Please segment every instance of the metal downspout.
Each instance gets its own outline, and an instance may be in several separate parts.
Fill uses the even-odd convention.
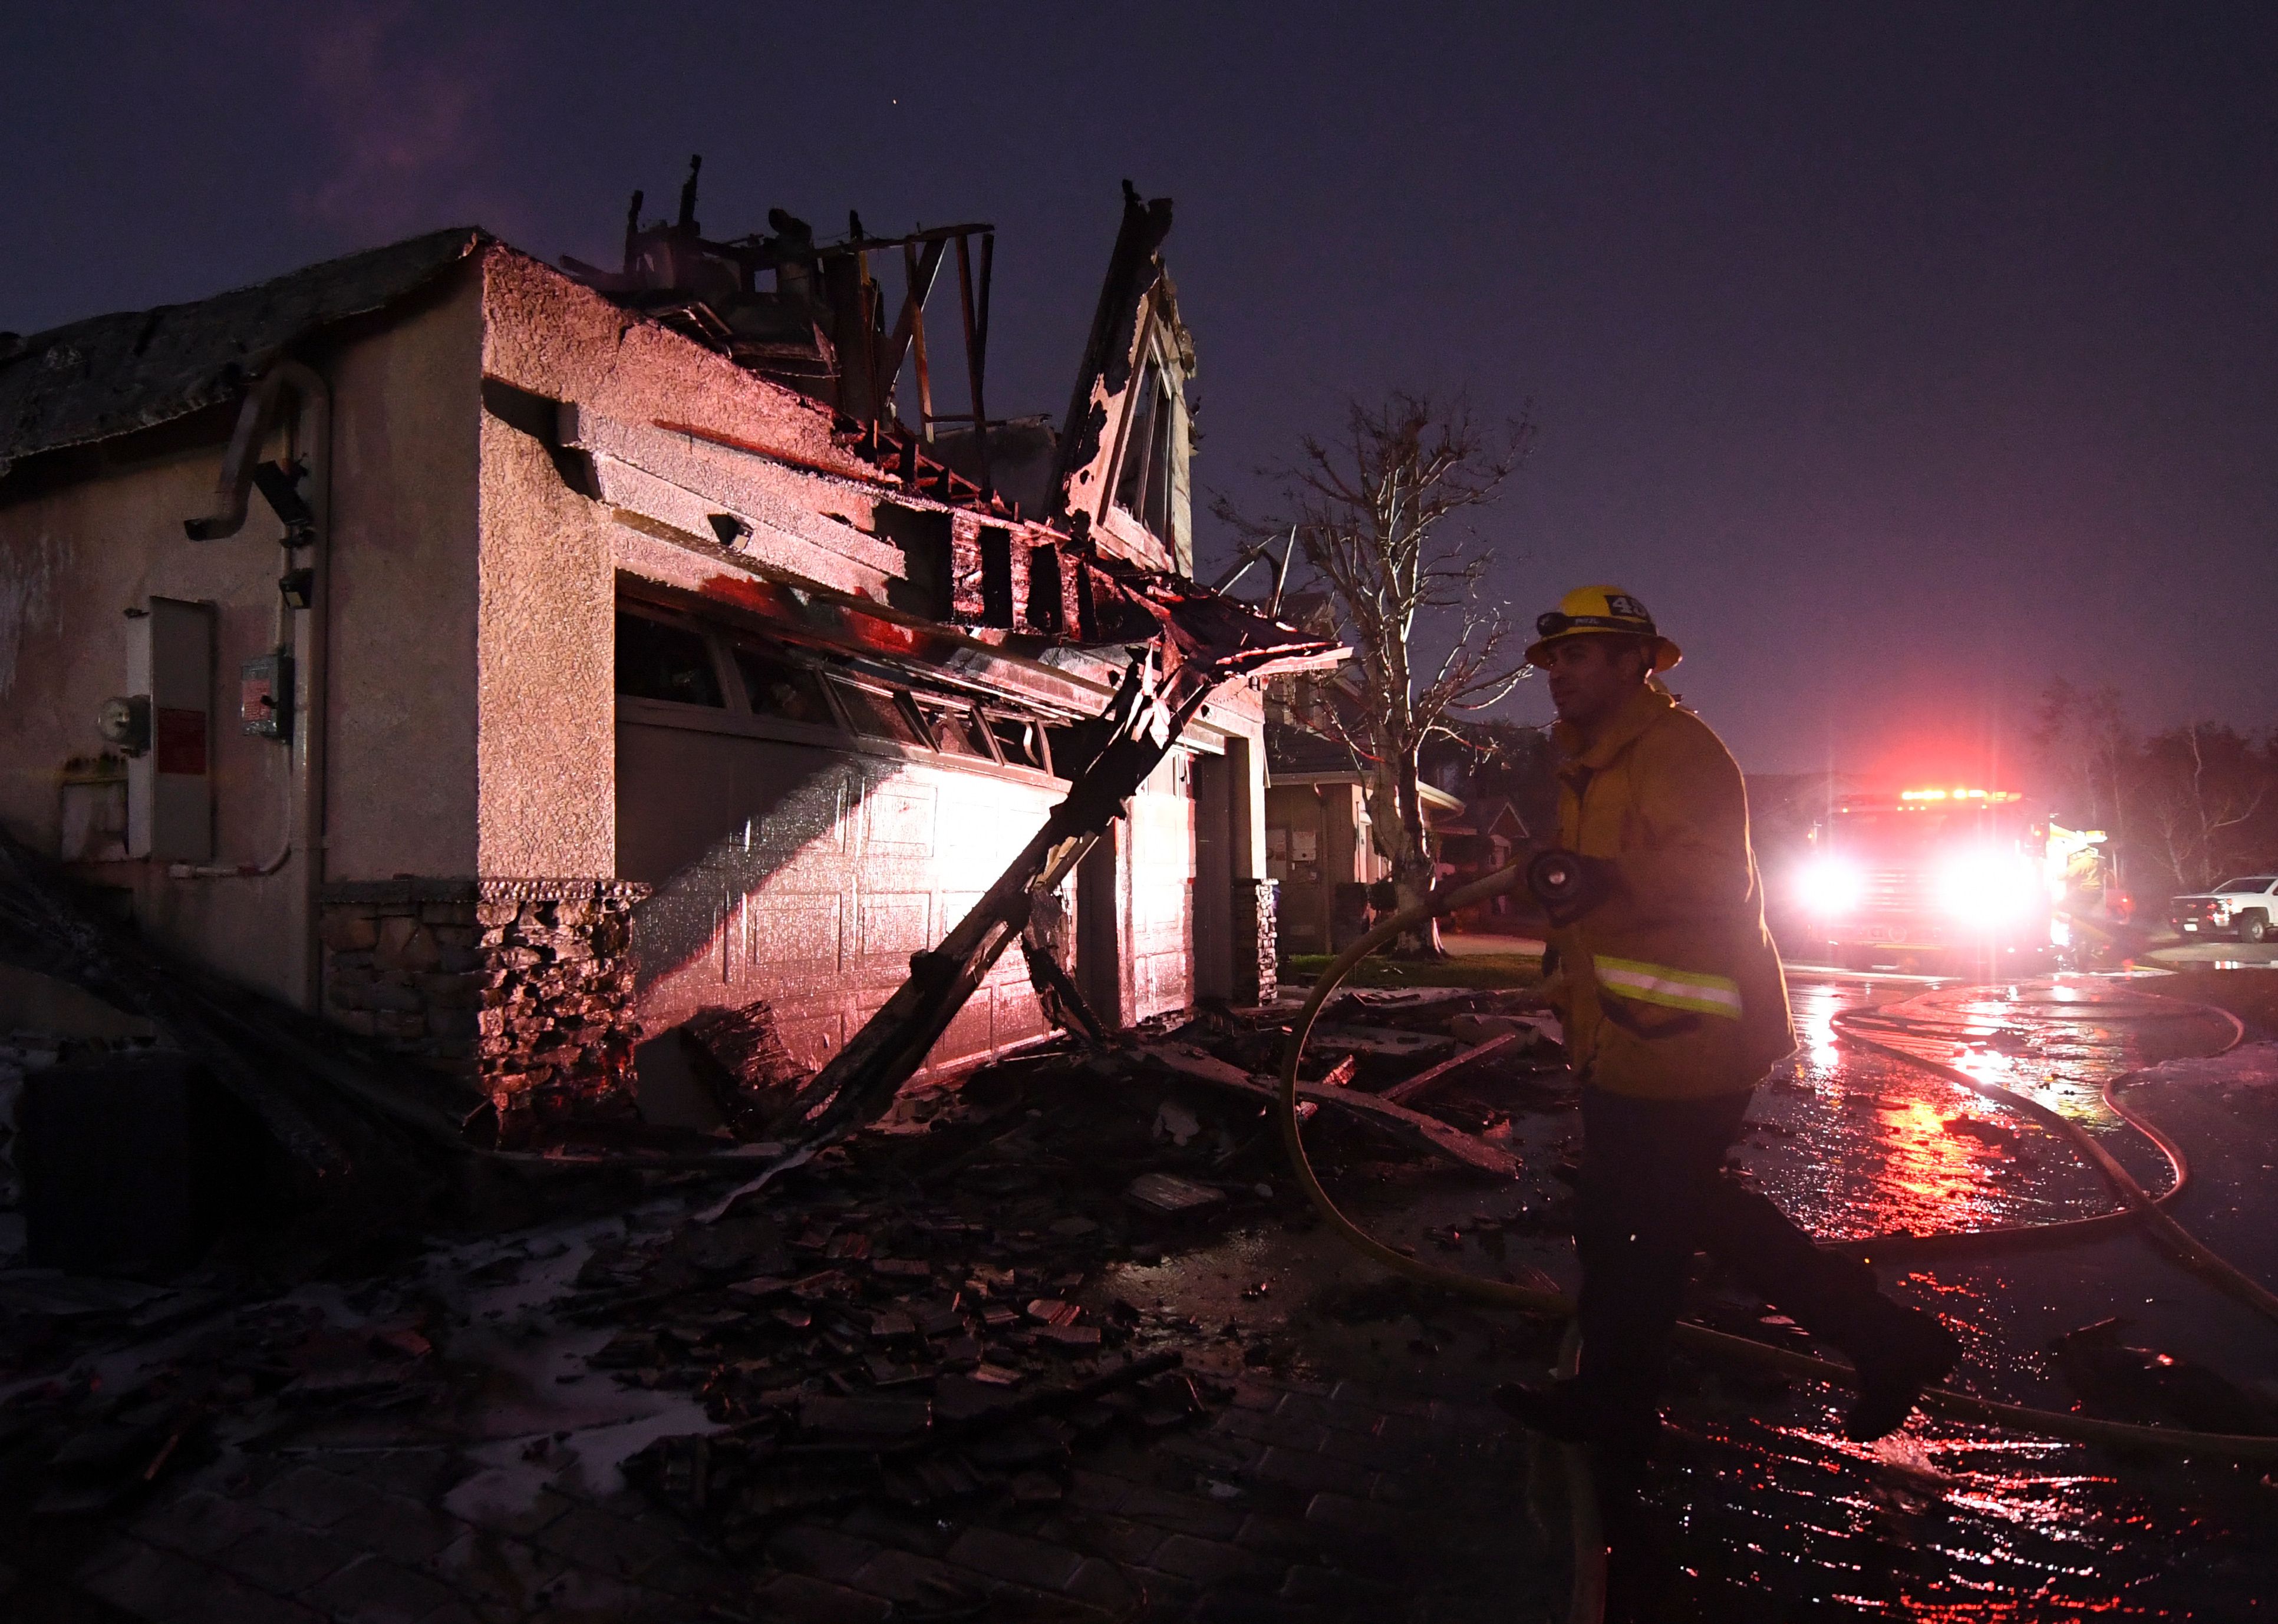
[[[308,1010],[321,1016],[323,1008],[321,922],[328,852],[326,751],[328,743],[331,559],[333,537],[331,526],[333,463],[332,392],[327,379],[314,368],[295,359],[279,364],[299,390],[302,408],[294,447],[310,460],[309,492],[318,541],[308,553],[312,576],[309,609],[302,614],[302,681],[295,698],[299,821],[296,835],[304,855],[304,913],[302,929]]]
[[[272,362],[244,404],[222,467],[212,514],[186,522],[185,531],[194,540],[221,539],[242,529],[261,445],[277,419],[280,395],[290,390],[298,403],[291,454],[306,460],[315,542],[309,548],[310,607],[302,613],[294,644],[296,673],[289,811],[286,840],[275,858],[262,865],[172,865],[172,877],[205,879],[266,877],[281,870],[296,849],[305,854],[302,929],[303,1004],[310,1012],[322,1014],[320,926],[326,847],[325,794],[329,676],[329,614],[332,472],[332,390],[317,369],[287,355]]]

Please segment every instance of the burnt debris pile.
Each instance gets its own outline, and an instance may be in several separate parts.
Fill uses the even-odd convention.
[[[1273,1104],[1294,1004],[1202,1010],[1094,1041],[1064,1035],[948,1084],[904,1089],[885,1115],[722,1211],[717,1198],[828,1106],[761,1008],[715,1014],[683,1035],[684,1052],[730,1119],[724,1136],[587,1118],[513,1154],[484,1144],[478,1099],[309,1018],[183,972],[25,861],[0,890],[9,934],[0,957],[39,964],[38,985],[86,995],[78,1035],[19,1031],[0,1056],[27,1132],[41,1091],[214,1092],[262,1157],[266,1205],[233,1210],[164,1258],[125,1239],[99,1257],[26,1256],[12,1222],[1,1233],[0,1555],[42,1594],[69,1590],[78,1551],[184,1498],[233,1501],[293,1461],[335,1449],[430,1452],[447,1492],[502,1435],[530,1434],[532,1463],[628,1414],[670,1414],[677,1424],[601,1447],[633,1495],[718,1559],[764,1572],[785,1529],[860,1512],[1024,1529],[1070,1509],[1085,1466],[1150,1473],[1201,1505],[1252,1492],[1229,1450],[1243,1407],[1335,1371],[1280,1297],[1211,1307],[1149,1284],[1227,1246],[1319,1223],[1288,1176]],[[1514,1117],[1561,1116],[1574,1101],[1554,1025],[1523,993],[1354,991],[1334,1000],[1305,1056],[1300,1107],[1317,1164],[1395,1199],[1430,1187],[1476,1217],[1431,1239],[1453,1249],[1561,1227],[1557,1167],[1513,1134]],[[1319,1292],[1324,1323],[1374,1326],[1439,1311],[1414,1291]],[[376,1192],[384,1172],[398,1207],[327,1201],[336,1186]],[[486,1180],[513,1186],[515,1201],[470,1203],[463,1190]],[[193,1132],[153,1156],[203,1154]],[[45,1125],[52,1147],[93,1128]]]
[[[1054,1503],[1077,1453],[1112,1440],[1139,1444],[1208,1416],[1235,1371],[1303,1369],[1305,1352],[1289,1339],[1202,1321],[1116,1286],[1117,1264],[1155,1264],[1247,1227],[1311,1228],[1314,1216],[1288,1182],[1268,1103],[1287,1012],[1266,1009],[1157,1025],[1097,1050],[1070,1045],[990,1065],[959,1089],[906,1095],[893,1116],[711,1225],[692,1217],[660,1239],[594,1255],[564,1314],[615,1330],[590,1363],[628,1384],[690,1390],[718,1430],[660,1439],[627,1468],[649,1494],[734,1546],[756,1542],[780,1519],[872,1498],[905,1511],[954,1502]],[[1326,1163],[1377,1168],[1387,1156],[1423,1177],[1510,1177],[1510,1111],[1564,1104],[1568,1087],[1539,1017],[1509,1011],[1501,995],[1355,995],[1342,1001],[1308,1064],[1307,1107]],[[1411,1109],[1387,1098],[1421,1079]]]

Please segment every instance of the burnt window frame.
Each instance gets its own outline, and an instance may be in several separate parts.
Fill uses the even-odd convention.
[[[883,744],[940,753],[932,744],[932,734],[923,713],[908,687],[844,667],[830,667],[824,671],[825,687],[845,721],[850,736],[869,744]],[[914,736],[908,739],[888,737],[868,732],[859,726],[845,701],[845,690],[851,688],[885,699],[888,710],[898,716]]]
[[[788,644],[727,628],[720,628],[718,639],[724,644],[728,665],[737,676],[738,695],[744,701],[744,711],[756,721],[784,727],[852,732],[851,724],[828,669]],[[805,674],[821,697],[828,721],[813,722],[759,709],[752,701],[749,681],[741,661],[745,655]]]
[[[741,695],[741,674],[723,669],[718,640],[702,619],[684,612],[620,594],[615,603],[612,621],[612,698],[673,706],[704,714],[737,713]],[[710,703],[627,692],[619,687],[623,654],[617,634],[617,622],[627,616],[692,636],[703,649],[719,698]]]
[[[1164,547],[1174,548],[1170,497],[1175,458],[1170,436],[1176,431],[1181,413],[1181,391],[1173,385],[1174,368],[1151,328],[1137,357],[1130,401],[1119,429],[1119,446],[1108,489],[1110,504]],[[1126,489],[1136,475],[1130,502],[1126,500]],[[1159,445],[1162,453],[1158,478],[1155,452]],[[1154,517],[1159,510],[1160,528]]]
[[[985,705],[979,707],[982,725],[990,735],[1003,765],[1024,770],[1040,772],[1049,776],[1058,776],[1053,771],[1047,722],[1041,715],[1028,715],[1006,707]],[[1014,760],[1006,753],[1003,736],[997,729],[1000,721],[1032,729],[1035,753],[1040,759],[1035,764]]]
[[[1066,567],[1060,547],[1055,543],[1047,542],[1029,545],[1028,583],[1025,610],[1029,631],[1047,636],[1059,636],[1063,632],[1065,621],[1064,574]]]
[[[612,691],[619,719],[749,738],[767,739],[1020,775],[1024,781],[1058,777],[1051,766],[1049,728],[1071,725],[1071,720],[1049,708],[1029,708],[1008,698],[916,682],[872,668],[860,659],[834,655],[730,620],[626,590],[621,583],[612,614],[627,614],[692,634],[703,643],[722,701],[717,705]],[[814,677],[826,700],[830,719],[828,724],[801,721],[758,709],[751,702],[738,653],[740,649],[777,665],[796,667]],[[912,739],[880,736],[860,729],[843,697],[842,684],[881,696],[914,736]],[[1040,767],[1006,759],[991,722],[992,714],[1034,726],[1046,764]],[[986,741],[986,756],[942,748],[935,729],[935,714],[954,712],[966,717],[970,736]]]
[[[993,732],[988,726],[979,706],[965,697],[916,690],[912,695],[919,712],[927,723],[927,734],[937,753],[955,761],[979,761],[996,766],[1015,765],[1002,761]],[[952,717],[961,717],[968,745],[978,739],[987,753],[979,755],[968,750],[954,750],[944,746],[940,741]]]
[[[1013,585],[1013,533],[1007,526],[982,525],[978,530],[976,544],[980,569],[982,604],[980,624],[985,627],[1007,630],[1014,629],[1018,609]]]

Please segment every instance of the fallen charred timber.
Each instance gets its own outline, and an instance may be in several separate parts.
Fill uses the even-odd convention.
[[[1308,1104],[1349,1112],[1404,1143],[1489,1176],[1508,1178],[1517,1171],[1517,1161],[1506,1151],[1459,1132],[1436,1118],[1409,1109],[1386,1098],[1347,1087],[1299,1084],[1298,1099]],[[1275,1088],[1270,1079],[1242,1070],[1188,1044],[1166,1043],[1142,1045],[1135,1053],[1143,1063],[1189,1080],[1266,1103],[1275,1099]]]
[[[913,956],[909,978],[823,1067],[814,1086],[829,1098],[779,1158],[710,1210],[716,1218],[779,1175],[886,1112],[1001,955],[1017,940],[1028,942],[1030,967],[1048,1001],[1081,1035],[1096,1041],[1105,1034],[1066,977],[1053,972],[1034,934],[1046,899],[1106,832],[1212,696],[1228,682],[1333,664],[1342,651],[1186,582],[1101,561],[1112,603],[1134,635],[1135,655],[1103,715],[1089,726],[1089,758],[1043,825],[938,947]]]

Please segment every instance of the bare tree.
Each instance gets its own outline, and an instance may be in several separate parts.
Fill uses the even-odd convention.
[[[1263,520],[1245,515],[1221,495],[1212,511],[1252,545],[1288,535],[1355,652],[1359,689],[1349,705],[1325,706],[1321,723],[1343,736],[1369,766],[1367,801],[1374,844],[1388,863],[1402,907],[1426,898],[1434,882],[1419,789],[1418,754],[1426,741],[1446,732],[1450,712],[1482,708],[1507,695],[1526,669],[1512,649],[1502,604],[1485,595],[1493,553],[1468,548],[1462,516],[1491,503],[1524,461],[1534,432],[1525,417],[1492,431],[1476,423],[1464,398],[1441,405],[1425,396],[1395,392],[1380,408],[1350,403],[1343,432],[1333,441],[1305,437],[1293,462],[1260,472],[1280,485],[1278,512]],[[1402,954],[1436,956],[1443,952],[1436,926],[1402,940]]]
[[[2251,744],[2232,729],[2210,723],[2198,723],[2160,736],[2152,743],[2152,808],[2168,865],[2185,888],[2198,890],[2219,881],[2233,864],[2255,856],[2254,848],[2238,839],[2270,795],[2272,775],[2267,759],[2259,759]]]

